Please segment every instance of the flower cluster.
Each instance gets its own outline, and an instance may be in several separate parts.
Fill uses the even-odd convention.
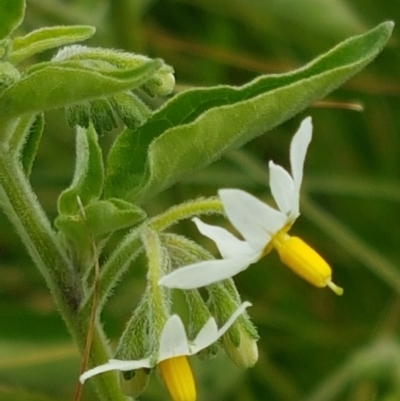
[[[175,235],[163,236],[176,248],[168,253],[162,250],[169,245],[160,239],[155,232],[148,231],[143,240],[149,262],[148,280],[150,284],[148,294],[153,294],[149,301],[154,308],[147,310],[147,301],[137,308],[132,330],[127,329],[125,333],[136,338],[132,343],[122,341],[123,347],[131,349],[131,344],[142,343],[143,338],[151,338],[151,328],[164,321],[161,332],[156,330],[156,336],[149,341],[155,343],[148,351],[136,347],[140,352],[133,355],[133,360],[113,359],[82,374],[81,382],[95,375],[112,370],[117,370],[129,373],[138,370],[157,368],[171,396],[174,401],[196,401],[196,391],[194,379],[187,358],[213,345],[221,339],[227,353],[236,364],[247,367],[254,365],[258,357],[257,342],[258,336],[245,311],[250,302],[240,303],[240,297],[230,278],[257,261],[275,248],[283,263],[308,282],[318,287],[329,287],[339,296],[344,291],[332,282],[330,267],[322,257],[301,239],[287,234],[299,214],[299,202],[305,156],[312,136],[311,118],[306,118],[294,136],[290,148],[291,174],[271,161],[269,165],[271,192],[279,209],[274,209],[246,192],[236,189],[222,189],[218,193],[227,218],[244,239],[239,239],[224,228],[207,224],[197,218],[192,219],[200,232],[214,241],[223,259],[211,259],[200,257],[201,251],[188,240]],[[169,314],[169,288],[191,290],[186,292],[189,308],[197,316],[196,335],[192,342],[188,339],[183,322],[179,316]],[[207,286],[209,297],[207,306],[195,288]],[[177,264],[171,273],[170,268],[176,260],[185,261]],[[217,317],[208,318],[210,311]],[[140,324],[141,320],[146,328],[142,329]],[[147,357],[136,357],[143,354]],[[222,324],[219,329],[217,322]]]

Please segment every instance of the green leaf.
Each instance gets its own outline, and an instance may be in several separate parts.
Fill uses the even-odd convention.
[[[16,64],[33,55],[49,49],[85,40],[93,36],[95,32],[95,28],[94,27],[82,25],[83,26],[63,26],[47,27],[36,30],[22,37],[15,38],[12,43],[12,52],[9,58],[9,61]]]
[[[84,209],[84,213],[77,213],[74,215],[60,215],[55,221],[56,227],[66,235],[70,239],[80,245],[84,243],[89,245],[90,237],[89,233],[95,237],[103,237],[118,230],[132,226],[147,217],[144,211],[131,203],[117,199],[110,199],[108,200],[100,200],[87,205]]]
[[[22,22],[24,18],[25,6],[25,0],[0,0],[0,40],[10,35]]]
[[[350,38],[302,68],[290,73],[279,75],[262,76],[241,87],[222,86],[204,89],[191,90],[178,95],[160,109],[142,126],[135,131],[125,130],[115,142],[109,154],[105,190],[106,197],[119,197],[130,200],[141,201],[152,196],[178,181],[182,177],[210,164],[228,150],[239,147],[247,142],[273,128],[303,110],[311,103],[325,96],[373,60],[382,49],[390,37],[393,27],[393,22],[387,22],[362,35]]]
[[[31,173],[32,168],[37,152],[42,135],[44,128],[44,123],[45,123],[43,114],[38,114],[29,129],[26,141],[22,147],[20,156],[23,167],[24,172],[27,177],[29,177]]]
[[[63,191],[60,196],[58,202],[58,210],[60,215],[72,215],[79,214],[80,210],[77,198],[79,197],[84,207],[90,202],[99,198],[102,192],[104,172],[102,153],[101,149],[98,143],[97,134],[91,125],[87,130],[78,126],[76,136],[76,153],[77,153],[74,177],[70,187]]]
[[[85,214],[87,219],[87,223],[95,236],[102,236],[124,228],[130,227],[147,217],[144,211],[131,203],[118,199],[109,199],[107,200],[101,200],[91,204],[85,208]]]
[[[4,91],[0,99],[0,118],[10,119],[17,116],[29,113],[35,114],[50,109],[58,108],[93,99],[114,94],[122,91],[138,87],[152,77],[162,63],[158,60],[149,60],[136,68],[128,70],[96,71],[91,68],[86,68],[81,65],[76,66],[72,60],[62,63],[51,62],[43,63],[26,76]],[[33,92],[35,96],[35,102],[31,101]]]

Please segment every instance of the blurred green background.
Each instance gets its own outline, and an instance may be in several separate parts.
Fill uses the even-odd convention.
[[[288,145],[302,117],[313,115],[314,136],[306,161],[301,216],[292,230],[321,252],[334,268],[334,281],[346,290],[341,298],[329,291],[313,288],[288,271],[273,253],[235,278],[243,298],[253,303],[250,313],[261,334],[259,363],[253,368],[245,371],[238,369],[223,355],[211,361],[192,360],[198,384],[198,401],[298,401],[350,400],[355,401],[392,401],[400,399],[400,212],[400,48],[397,29],[389,45],[374,63],[323,102],[316,103],[304,113],[172,188],[144,207],[151,216],[176,203],[202,195],[214,195],[219,187],[236,187],[246,189],[265,200],[269,199],[267,162],[271,159],[288,168]],[[400,20],[400,2],[367,0],[37,0],[27,0],[26,20],[17,34],[22,34],[39,27],[62,24],[87,24],[97,26],[97,35],[87,44],[123,49],[165,59],[176,70],[177,90],[199,85],[242,84],[262,73],[282,73],[301,66],[347,37],[364,31],[385,20]],[[79,358],[43,281],[4,216],[0,216],[0,400],[72,400],[79,369]],[[57,195],[70,183],[74,158],[74,136],[61,111],[47,114],[46,131],[31,180],[49,216],[55,216]],[[144,267],[140,264],[126,275],[104,313],[105,328],[115,341],[144,287]],[[169,398],[155,374],[148,389],[140,399],[146,401]],[[198,239],[196,231],[189,222],[178,229]],[[88,384],[83,400],[96,400]],[[105,148],[110,145],[111,135],[100,139]],[[362,104],[364,112],[351,110]],[[55,52],[39,56],[47,59]]]

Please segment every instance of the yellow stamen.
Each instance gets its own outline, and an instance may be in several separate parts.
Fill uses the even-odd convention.
[[[187,359],[186,356],[178,356],[163,361],[158,364],[158,368],[162,378],[173,400],[174,401],[196,401],[196,389],[193,374]]]
[[[299,276],[313,285],[319,287],[323,287],[327,286],[333,290],[338,295],[342,295],[343,289],[335,285],[331,280],[332,270],[326,261],[312,248],[301,239],[297,237],[292,237],[284,233],[280,233],[274,237],[272,244],[277,250],[281,260],[287,266]]]

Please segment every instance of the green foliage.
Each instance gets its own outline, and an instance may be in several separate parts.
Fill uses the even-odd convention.
[[[71,186],[60,195],[58,203],[59,215],[70,215],[75,214],[80,211],[78,200],[85,206],[91,202],[98,199],[101,194],[103,183],[104,168],[103,167],[102,152],[98,142],[97,134],[93,127],[86,129],[78,127],[76,134],[76,164],[74,176]]]
[[[265,161],[287,157],[286,133],[293,132],[290,122],[279,125],[311,105],[315,129],[302,196],[302,223],[295,228],[321,249],[334,268],[336,281],[345,287],[345,296],[339,300],[326,292],[314,290],[290,275],[276,264],[272,255],[236,278],[242,297],[254,305],[222,340],[227,353],[240,365],[248,366],[255,362],[257,333],[249,315],[258,327],[260,358],[253,370],[236,371],[224,356],[195,365],[199,401],[247,400],[312,401],[371,399],[383,401],[399,399],[400,346],[398,341],[400,284],[398,246],[399,156],[398,37],[370,69],[347,84],[325,103],[316,103],[373,60],[389,40],[393,23],[386,23],[346,41],[299,69],[307,60],[350,35],[365,32],[371,24],[400,17],[399,10],[390,3],[357,0],[350,5],[341,0],[268,1],[194,1],[42,0],[27,2],[16,0],[0,0],[0,205],[11,225],[3,219],[0,228],[1,269],[0,306],[3,321],[0,336],[0,399],[41,401],[71,399],[80,365],[72,345],[66,343],[66,330],[55,309],[59,311],[82,356],[93,299],[98,285],[98,304],[89,366],[99,365],[115,354],[99,321],[100,315],[112,340],[123,332],[121,322],[129,320],[116,357],[139,358],[155,346],[166,315],[176,311],[185,318],[192,339],[212,313],[223,323],[241,299],[231,282],[210,292],[196,291],[185,294],[158,291],[157,278],[172,268],[211,256],[207,251],[181,234],[194,235],[184,224],[179,235],[159,232],[195,214],[214,214],[222,211],[215,198],[184,203],[153,218],[158,211],[201,194],[215,194],[219,187],[238,187],[265,194],[268,177]],[[92,380],[98,394],[92,394],[86,384],[82,401],[125,401],[117,375],[106,374]],[[148,371],[141,371],[125,383],[134,397],[141,393],[149,379]],[[165,390],[154,380],[140,398],[149,401],[165,398]],[[151,270],[145,279],[142,263],[143,239]],[[76,141],[75,172],[71,183],[73,137]],[[214,344],[201,356],[214,356],[220,344]],[[363,115],[351,111],[354,103],[366,106]],[[91,47],[72,44],[91,38],[95,31]],[[95,283],[94,262],[99,261],[99,283]],[[174,69],[178,80],[177,93],[166,101],[175,86]],[[64,111],[75,134],[62,123]],[[260,135],[273,128],[277,131],[266,140]],[[170,64],[137,53],[161,56]],[[49,51],[64,45],[50,60]],[[43,280],[32,267],[31,258],[38,267]],[[53,347],[52,342],[62,337],[62,344]],[[152,317],[156,327],[149,328]]]
[[[0,17],[0,40],[10,35],[22,22],[24,17],[25,7],[25,0],[1,0],[0,5],[1,12]]]
[[[27,72],[27,75],[6,90],[0,97],[0,117],[10,118],[29,113],[36,113],[50,109],[64,107],[80,102],[115,93],[140,86],[153,75],[162,63],[156,60],[149,60],[137,68],[129,70],[104,70],[87,67],[76,61],[68,61],[55,63],[51,62],[43,63]],[[29,101],[32,92],[36,94],[34,102]]]
[[[58,216],[55,222],[56,227],[75,243],[76,246],[83,242],[89,245],[90,235],[101,238],[120,229],[130,227],[134,225],[138,222],[144,219],[146,215],[144,211],[137,206],[123,200],[110,198],[112,199],[94,201],[83,208],[82,212],[79,211],[72,215],[68,214]]]
[[[149,119],[147,123],[134,132],[127,130],[118,138],[109,154],[106,181],[106,196],[115,196],[142,201],[156,194],[179,180],[182,176],[187,175],[211,163],[227,150],[238,147],[289,118],[306,107],[310,103],[326,95],[376,57],[390,36],[393,27],[392,23],[385,23],[363,35],[349,39],[304,67],[292,73],[286,74],[260,77],[240,88],[236,88],[224,86],[215,88],[190,90],[175,97]]]
[[[9,61],[16,64],[36,54],[53,48],[88,39],[95,34],[95,28],[90,26],[58,26],[54,27],[47,27],[36,30],[24,36],[15,38],[12,42],[12,51],[9,57]]]

